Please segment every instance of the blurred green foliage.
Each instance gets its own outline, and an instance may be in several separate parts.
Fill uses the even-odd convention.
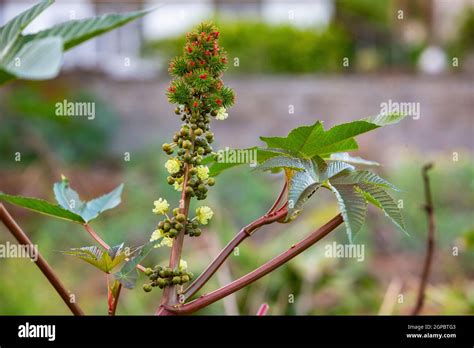
[[[44,84],[32,82],[19,84],[2,95],[0,107],[0,121],[2,125],[0,129],[0,148],[2,153],[13,155],[0,157],[0,164],[7,166],[12,163],[12,159],[15,153],[19,152],[22,156],[22,163],[26,165],[50,151],[54,157],[60,158],[67,163],[93,162],[107,152],[110,136],[117,124],[118,118],[113,108],[98,97],[84,90],[71,89],[54,82],[48,82],[48,88],[44,88]],[[96,116],[92,122],[85,117],[68,117],[55,115],[56,103],[62,103],[64,99],[70,102],[82,102],[94,103]]]
[[[346,31],[340,27],[333,25],[322,31],[311,28],[302,29],[288,25],[272,25],[261,22],[246,21],[228,22],[221,22],[217,20],[216,24],[219,28],[221,34],[220,39],[221,44],[228,53],[229,59],[229,73],[299,73],[322,72],[334,72],[343,69],[342,63],[343,57],[353,57],[353,45]],[[177,37],[149,42],[144,50],[146,54],[160,57],[167,68],[167,62],[173,57],[181,53],[184,42],[183,34]]]

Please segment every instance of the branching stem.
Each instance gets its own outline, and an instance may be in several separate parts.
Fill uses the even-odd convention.
[[[35,262],[38,267],[58,293],[74,315],[84,315],[84,313],[77,303],[71,301],[71,294],[62,283],[59,278],[51,267],[39,252],[40,251],[36,250],[37,255],[37,259]],[[0,218],[6,227],[20,244],[33,248],[35,247],[29,238],[9,213],[2,203],[0,203]]]
[[[425,209],[428,220],[428,227],[427,248],[419,287],[418,291],[416,304],[412,312],[412,315],[417,315],[421,312],[424,302],[426,288],[429,276],[434,253],[435,239],[435,232],[436,228],[435,223],[434,210],[428,172],[434,165],[430,163],[423,167],[422,172],[425,194]]]

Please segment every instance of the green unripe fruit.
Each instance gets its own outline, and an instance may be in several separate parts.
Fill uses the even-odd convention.
[[[175,286],[176,285],[181,283],[181,277],[177,276],[175,276],[172,278],[172,282]]]
[[[153,269],[149,268],[146,268],[144,272],[146,276],[151,276],[149,275],[153,274]]]
[[[202,157],[200,156],[196,156],[194,160],[196,164],[200,165],[199,164],[201,163],[202,159]]]
[[[207,183],[209,186],[214,186],[215,182],[215,179],[213,178],[208,178]]]
[[[175,224],[175,228],[177,231],[181,231],[183,229],[184,225],[178,222]]]
[[[160,221],[158,224],[158,228],[161,229],[164,227],[164,221]]]
[[[180,213],[181,214],[177,214],[176,217],[176,221],[180,222],[181,223],[185,222],[186,221],[186,217],[185,215]]]
[[[157,283],[160,288],[164,288],[166,285],[166,280],[161,278],[157,280]]]
[[[163,151],[168,152],[171,150],[171,145],[167,143],[164,143],[162,146]]]
[[[144,284],[143,286],[143,290],[146,292],[151,292],[152,290],[152,286],[149,284]]]
[[[197,136],[201,136],[203,134],[203,130],[201,128],[197,128],[196,130],[195,128],[194,134]]]
[[[193,229],[194,228],[198,228],[199,226],[199,225],[198,221],[193,221],[192,224]]]
[[[181,108],[177,107],[175,109],[175,114],[180,115],[181,113],[180,109]]]
[[[188,282],[190,279],[188,275],[183,275],[181,278],[181,282],[184,283]]]
[[[198,128],[196,124],[194,123],[191,124],[191,129],[196,130]]]
[[[197,150],[197,153],[200,155],[204,155],[205,153],[205,149],[201,147],[200,146]]]
[[[197,228],[196,230],[195,228],[194,234],[196,237],[200,236],[202,232],[203,231],[199,228]]]
[[[166,276],[166,271],[165,270],[161,270],[159,273],[159,275],[161,278],[165,278],[167,275]]]
[[[189,135],[189,129],[187,128],[183,128],[185,127],[181,128],[180,132],[181,136],[186,137]]]
[[[173,185],[175,183],[175,179],[173,177],[169,176],[168,175],[167,180],[168,184]]]
[[[192,143],[188,140],[186,140],[182,142],[182,147],[185,149],[191,149],[192,145]]]
[[[201,184],[198,186],[198,190],[202,192],[206,192],[207,189],[206,188],[203,184]]]
[[[189,170],[189,171],[191,175],[196,175],[197,173],[197,168],[193,167]]]
[[[187,163],[189,163],[192,159],[192,155],[188,153],[187,153],[183,156],[183,160]]]
[[[163,229],[165,232],[169,231],[171,227],[170,223],[166,222],[165,224],[164,222]]]
[[[178,232],[176,229],[172,228],[173,229],[170,229],[169,233],[169,237],[174,238],[177,236]]]
[[[179,214],[180,209],[178,207],[173,209],[173,214],[176,218],[177,220],[177,217]],[[182,222],[181,220],[180,222]]]
[[[216,117],[217,115],[217,111],[216,110],[212,110],[210,114],[212,115],[210,116]]]
[[[159,276],[158,273],[152,273],[149,277],[149,279],[153,281],[157,280]]]
[[[186,192],[186,194],[191,195],[195,194],[194,193],[194,191],[192,187],[188,186],[187,186],[185,190]]]

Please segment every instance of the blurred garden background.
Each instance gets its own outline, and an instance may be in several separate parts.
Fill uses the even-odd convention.
[[[285,135],[294,127],[323,119],[326,127],[380,113],[381,102],[414,102],[420,104],[420,116],[361,137],[358,155],[384,164],[376,170],[401,189],[395,197],[403,202],[403,212],[410,235],[399,232],[381,213],[372,210],[355,242],[365,244],[365,260],[325,258],[324,246],[333,242],[348,243],[343,227],[281,268],[243,290],[205,309],[199,314],[255,314],[261,303],[268,302],[271,314],[313,315],[334,314],[409,314],[414,304],[425,251],[427,229],[421,173],[422,164],[434,162],[431,174],[437,226],[436,250],[423,314],[474,314],[474,115],[474,3],[468,0],[347,0],[281,1],[277,0],[151,1],[122,1],[60,0],[32,23],[32,32],[72,18],[78,19],[97,14],[158,7],[152,14],[67,52],[62,74],[54,80],[39,82],[16,81],[0,89],[0,191],[53,200],[52,186],[63,173],[86,200],[106,192],[122,182],[126,184],[121,205],[93,222],[93,226],[109,244],[141,245],[148,240],[158,220],[151,212],[154,200],[161,196],[177,204],[178,194],[166,184],[165,156],[160,149],[180,123],[164,94],[170,80],[166,70],[170,58],[180,53],[186,30],[203,20],[212,20],[220,27],[221,41],[229,56],[229,68],[224,79],[236,91],[237,101],[225,122],[214,121],[215,149],[259,145],[259,135]],[[186,239],[184,257],[197,275],[240,228],[267,210],[281,189],[283,176],[255,172],[243,166],[220,175],[206,202],[217,214],[200,239]],[[94,244],[81,227],[7,206],[88,314],[107,314],[106,283],[102,272],[58,251]],[[243,275],[284,250],[337,214],[337,203],[329,193],[319,192],[294,224],[265,227],[240,247],[202,292],[210,291]],[[37,268],[27,259],[0,259],[0,314],[68,314],[67,308]],[[162,292],[144,293],[140,287],[123,291],[117,314],[153,314]],[[96,118],[55,116],[55,104],[64,100],[95,102]],[[29,1],[0,0],[0,24],[33,4]],[[145,261],[146,266],[167,262],[169,249],[156,249]],[[0,225],[0,243],[14,242],[7,230]]]

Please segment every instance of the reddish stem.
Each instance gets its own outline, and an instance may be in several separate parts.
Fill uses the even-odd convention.
[[[259,316],[265,316],[267,313],[269,309],[269,305],[267,303],[263,303],[258,310],[256,315]]]
[[[433,203],[428,172],[433,166],[432,164],[428,164],[423,167],[422,171],[425,193],[425,209],[428,221],[428,233],[426,254],[425,258],[415,307],[413,308],[412,315],[419,315],[424,305],[425,294],[432,263],[435,243],[435,231],[436,229]]]
[[[202,288],[215,273],[237,246],[241,243],[260,227],[274,222],[279,220],[287,215],[287,211],[286,207],[284,207],[278,211],[263,216],[254,221],[242,229],[240,231],[227,245],[208,266],[201,274],[183,293],[185,300],[191,297]]]
[[[77,303],[72,303],[69,291],[65,287],[62,283],[59,278],[51,267],[38,251],[36,249],[37,259],[35,262],[38,267],[58,293],[74,315],[84,315],[84,313]],[[16,222],[4,206],[0,202],[0,218],[8,229],[19,243],[30,247],[31,248],[35,248],[35,247],[27,235]]]
[[[183,305],[169,306],[165,306],[165,310],[172,313],[181,314],[189,314],[197,311],[243,288],[261,278],[281,266],[320,240],[331,232],[343,222],[343,217],[339,214],[317,230],[313,232],[307,237],[284,252],[255,270],[240,278],[208,294],[204,294],[195,300]]]

